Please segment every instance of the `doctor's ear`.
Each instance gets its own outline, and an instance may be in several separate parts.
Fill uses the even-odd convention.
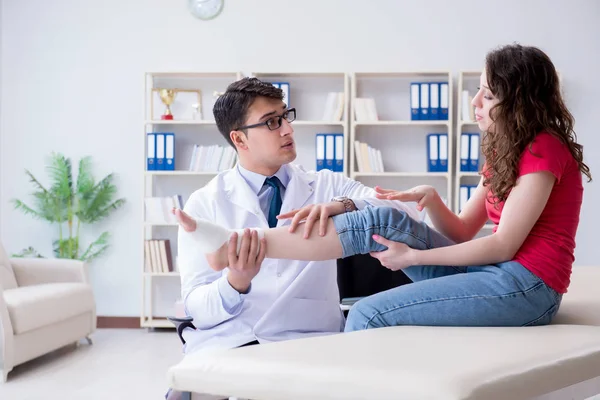
[[[239,148],[246,149],[247,147],[246,141],[247,139],[245,134],[241,131],[233,131],[230,133],[230,137],[235,146]]]

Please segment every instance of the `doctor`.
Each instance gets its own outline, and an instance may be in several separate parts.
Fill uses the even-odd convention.
[[[372,189],[332,171],[307,172],[300,166],[289,164],[297,158],[292,124],[296,116],[296,109],[288,109],[284,103],[282,90],[254,78],[245,78],[230,85],[216,103],[213,110],[218,129],[238,153],[238,164],[230,170],[221,173],[205,186],[192,194],[183,210],[193,217],[207,219],[227,228],[280,226],[293,224],[295,230],[300,219],[307,219],[307,224],[318,223],[329,216],[371,205],[394,205],[418,219],[418,212],[404,203],[376,199]],[[180,227],[178,242],[179,265],[182,283],[182,296],[187,314],[192,317],[196,330],[187,329],[183,334],[186,341],[186,353],[199,350],[225,348],[342,332],[345,320],[340,309],[335,261],[316,262],[264,259],[264,243],[258,256],[250,258],[248,248],[233,259],[225,270],[216,272],[209,267],[204,255]],[[254,235],[249,239],[255,242],[259,239]]]

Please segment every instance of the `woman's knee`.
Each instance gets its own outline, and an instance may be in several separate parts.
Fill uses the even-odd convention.
[[[377,317],[379,312],[373,303],[372,297],[367,297],[356,302],[351,308],[348,315],[345,327],[345,332],[369,329],[379,327],[377,323],[378,321]]]

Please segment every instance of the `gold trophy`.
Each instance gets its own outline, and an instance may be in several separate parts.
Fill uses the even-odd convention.
[[[162,120],[173,120],[173,116],[171,112],[170,106],[173,102],[176,95],[176,94],[175,90],[171,89],[160,89],[159,94],[162,101],[166,106],[166,108],[165,112],[161,117]]]

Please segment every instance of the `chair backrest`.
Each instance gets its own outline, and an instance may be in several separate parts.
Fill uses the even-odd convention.
[[[5,290],[16,288],[18,286],[16,280],[10,261],[1,243],[0,244],[0,287]]]
[[[337,259],[337,280],[341,299],[356,297],[364,297],[374,294],[412,282],[402,271],[393,271],[383,267],[379,260],[368,255],[357,255],[342,259]]]

